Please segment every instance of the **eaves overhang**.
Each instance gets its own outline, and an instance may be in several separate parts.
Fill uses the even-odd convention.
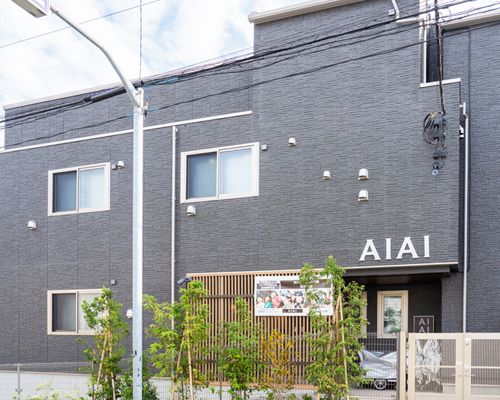
[[[474,26],[482,24],[486,24],[498,21],[500,21],[500,11],[493,12],[486,12],[483,14],[474,15],[469,17],[445,20],[441,24],[444,29],[449,30],[465,28]]]
[[[256,25],[306,14],[310,13],[357,3],[361,2],[366,0],[312,0],[300,4],[288,6],[268,11],[260,12],[253,12],[248,16],[248,20]]]

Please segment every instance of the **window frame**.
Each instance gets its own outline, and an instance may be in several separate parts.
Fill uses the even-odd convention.
[[[365,290],[364,289],[361,293],[361,299],[365,304],[361,307],[360,314],[361,317],[368,321],[368,309],[367,295],[367,291]],[[363,337],[366,337],[367,335],[368,322],[361,327],[361,333]]]
[[[254,197],[259,195],[259,142],[253,142],[244,144],[210,148],[192,151],[181,152],[181,166],[180,187],[181,203],[188,203],[239,198]],[[247,193],[235,194],[220,194],[220,153],[235,150],[240,150],[242,149],[251,149],[251,191]],[[208,197],[187,198],[187,186],[188,180],[187,161],[189,156],[207,154],[209,153],[216,153],[216,195]]]
[[[102,289],[71,289],[67,290],[47,290],[47,335],[75,336],[91,336],[95,335],[95,330],[79,330],[78,324],[79,320],[79,294],[97,294],[99,297],[102,293]],[[76,320],[76,331],[52,331],[53,323],[53,294],[75,294],[76,296],[75,306]]]
[[[393,338],[395,334],[390,334],[384,333],[384,297],[390,297],[398,296],[402,298],[401,308],[401,331],[408,332],[408,321],[409,317],[408,310],[408,290],[391,290],[389,291],[377,291],[377,337],[382,338]]]
[[[106,163],[90,164],[88,165],[78,166],[53,170],[48,170],[48,215],[51,216],[68,215],[104,211],[110,211],[110,162]],[[96,169],[99,168],[104,168],[104,208],[80,208],[80,200],[79,185],[80,187],[79,172],[82,170],[87,170]],[[53,191],[54,187],[54,175],[67,172],[72,172],[76,172],[76,210],[55,212],[53,210],[54,195]]]

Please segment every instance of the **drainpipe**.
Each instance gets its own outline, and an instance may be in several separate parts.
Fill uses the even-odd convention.
[[[393,7],[395,15],[396,20],[399,20],[400,16],[400,11],[398,6],[396,0],[391,0],[392,2]]]
[[[466,333],[467,329],[467,298],[468,262],[469,225],[469,175],[470,167],[469,163],[470,155],[470,148],[469,125],[468,117],[466,109],[466,103],[464,102],[461,106],[461,111],[465,117],[464,136],[464,192],[464,201],[463,208],[464,206],[463,247],[463,308],[462,312],[463,316],[463,333]]]
[[[175,247],[176,239],[175,232],[176,226],[175,221],[176,211],[176,140],[177,128],[174,126],[172,126],[172,145],[171,143],[172,151],[172,155],[171,168],[172,172],[171,181],[171,304],[173,305],[175,301],[175,292],[176,288],[175,279]],[[172,319],[172,328],[174,323]]]

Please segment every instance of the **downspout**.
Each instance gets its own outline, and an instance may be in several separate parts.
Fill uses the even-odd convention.
[[[173,305],[175,301],[175,291],[176,287],[175,274],[175,248],[176,238],[175,234],[176,226],[175,222],[176,210],[176,138],[177,130],[176,126],[172,126],[172,145],[171,143],[172,151],[172,155],[171,168],[172,172],[171,179],[171,304]],[[172,319],[172,326],[174,322]]]
[[[394,13],[396,20],[399,20],[400,18],[400,11],[398,6],[396,0],[391,0],[392,2]]]
[[[463,244],[463,308],[462,312],[463,316],[463,333],[466,333],[467,329],[467,303],[468,265],[468,254],[469,232],[469,173],[470,167],[469,163],[470,153],[469,123],[466,108],[466,103],[464,102],[461,107],[463,115],[465,116],[464,137],[465,142],[464,145],[464,201],[463,208],[464,206]]]

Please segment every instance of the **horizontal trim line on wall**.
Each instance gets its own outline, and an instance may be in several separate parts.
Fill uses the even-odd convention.
[[[272,275],[277,273],[281,274],[286,273],[299,273],[301,269],[284,269],[282,270],[265,270],[243,271],[217,272],[195,273],[190,273],[186,274],[187,277],[206,276],[222,276],[230,274],[231,275],[259,275],[257,274],[266,275]],[[352,270],[369,270],[385,268],[417,267],[423,267],[454,266],[459,264],[455,261],[449,262],[424,263],[410,264],[379,265],[344,267],[347,271]]]
[[[127,130],[117,131],[113,132],[88,136],[52,142],[38,144],[14,148],[15,149],[0,150],[0,155],[2,154],[28,150],[77,142],[99,139],[133,133],[132,129]],[[185,125],[216,120],[251,115],[253,111],[247,111],[224,114],[214,116],[198,118],[189,120],[184,120],[144,127],[144,132],[176,126]]]

